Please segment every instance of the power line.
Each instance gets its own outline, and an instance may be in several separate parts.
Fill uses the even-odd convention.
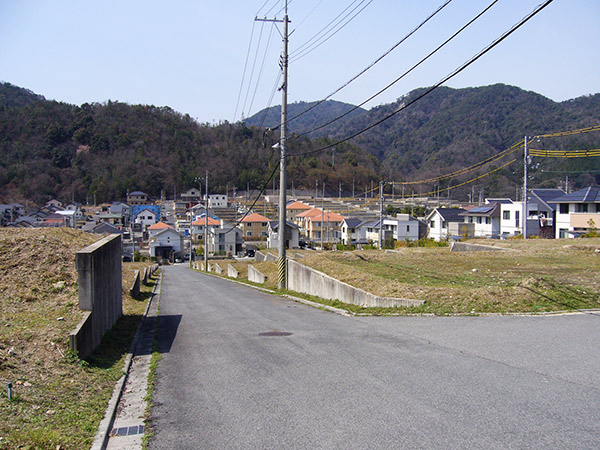
[[[291,57],[290,63],[294,63],[318,48],[334,36],[340,31],[344,28],[365,9],[371,4],[373,0],[369,0],[367,4],[365,5],[336,30],[332,32],[329,36],[323,37],[320,42],[316,42],[306,49]],[[365,0],[358,5],[358,6],[345,16],[342,20],[344,20],[358,8]],[[335,25],[338,26],[339,24]]]
[[[274,26],[272,24],[269,34],[267,42],[263,56],[263,58],[259,72],[256,82],[255,87],[250,105],[248,109],[247,116],[249,116],[255,99],[260,81],[263,71],[268,51],[270,47],[272,34]]]
[[[320,0],[304,18],[300,20],[298,24],[290,33],[290,35],[295,31],[305,22],[307,18],[311,16],[314,11],[322,4],[324,0]]]
[[[504,40],[551,3],[555,0],[547,0],[539,5],[530,13],[482,50],[466,62],[460,66],[433,86],[429,88],[409,102],[403,104],[396,110],[379,120],[365,128],[355,133],[350,136],[320,148],[310,151],[296,154],[291,156],[296,156],[315,153],[331,148],[342,143],[350,140],[371,129],[389,119],[423,98],[437,88],[464,70]]]
[[[235,118],[236,118],[240,100],[245,78],[247,67],[248,62],[253,39],[255,24],[257,23],[253,20],[251,35],[249,43],[246,57],[243,72],[242,78],[239,91],[235,109],[234,116],[232,122],[235,122]]]
[[[317,127],[298,135],[298,137],[307,135],[323,128],[337,121],[351,113],[375,98],[390,88],[432,56],[445,46],[459,34],[478,19],[500,0],[494,0],[493,2],[448,38],[441,44],[409,69],[382,89],[367,99],[341,115]]]
[[[249,93],[250,93],[252,83],[257,59],[258,59],[258,55],[262,38],[262,34],[264,29],[264,21],[261,25],[261,27],[255,54],[250,75],[250,79],[248,85],[248,89],[246,92],[245,99],[243,104],[242,111],[246,111],[246,105]]]
[[[360,72],[334,91],[324,98],[312,105],[307,109],[288,120],[288,123],[305,114],[318,106],[339,92],[365,73],[393,51],[410,37],[423,26],[439,12],[453,0],[447,0],[442,4],[436,10],[399,41]]]

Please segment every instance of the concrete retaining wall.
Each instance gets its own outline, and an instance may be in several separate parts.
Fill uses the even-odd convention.
[[[254,267],[252,265],[248,265],[248,280],[254,282],[258,283],[263,284],[266,282],[267,276],[263,274]]]
[[[215,263],[214,265],[214,269],[215,273],[221,275],[223,274],[223,270],[219,264]]]
[[[78,273],[79,308],[87,312],[76,328],[69,334],[69,346],[71,350],[77,353],[80,358],[86,358],[96,349],[105,333],[111,328],[122,315],[122,276],[121,253],[121,235],[111,235],[79,251],[76,255],[76,265]]]
[[[278,259],[278,257],[269,252],[268,252],[265,257],[266,261],[277,261]]]
[[[135,273],[134,280],[130,289],[130,295],[134,298],[139,298],[140,294],[140,271],[135,269]]]
[[[228,277],[235,278],[239,278],[239,273],[235,267],[230,264],[228,264]]]
[[[400,298],[379,297],[363,290],[337,280],[323,273],[301,264],[296,261],[288,260],[288,289],[327,299],[334,299],[346,303],[370,307],[383,307],[416,306],[423,304],[424,300],[419,300]]]
[[[263,253],[259,251],[256,251],[255,254],[255,260],[258,261],[265,261],[266,259],[266,255]]]
[[[142,275],[141,279],[143,284],[146,285],[148,284],[148,278],[150,270],[150,268],[149,267],[145,267],[142,272]]]
[[[451,252],[463,252],[486,251],[507,251],[508,249],[484,245],[476,244],[472,244],[461,242],[453,242],[451,246]]]

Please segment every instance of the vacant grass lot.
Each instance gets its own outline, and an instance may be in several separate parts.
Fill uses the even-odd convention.
[[[123,304],[124,316],[106,337],[100,349],[86,361],[81,361],[68,352],[68,335],[83,316],[78,307],[77,278],[74,253],[102,237],[68,229],[45,229],[23,230],[0,229],[0,377],[0,448],[81,449],[90,447],[116,382],[122,374],[123,362],[147,302],[134,300],[128,294],[132,270],[124,264]],[[13,386],[13,401],[7,399],[7,385],[10,381]],[[144,300],[149,296],[147,286]]]
[[[556,240],[542,240],[532,239],[503,241],[473,240],[469,242],[506,248],[505,252],[485,252],[451,253],[449,248],[402,248],[396,253],[384,253],[377,251],[337,252],[302,252],[304,257],[299,261],[344,282],[382,296],[422,299],[427,302],[421,307],[381,308],[364,308],[333,301],[312,299],[360,313],[385,314],[468,314],[524,312],[546,312],[579,309],[600,308],[600,239]],[[277,289],[277,262],[272,262],[251,263],[268,277],[265,288]],[[234,262],[234,266],[241,272],[243,277],[247,276],[247,262]]]

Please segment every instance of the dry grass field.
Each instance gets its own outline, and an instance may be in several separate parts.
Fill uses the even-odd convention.
[[[469,242],[500,247],[507,250],[500,252],[475,252],[451,253],[449,247],[427,248],[402,248],[393,253],[383,253],[378,251],[332,252],[300,252],[304,257],[298,261],[344,282],[381,296],[409,298],[427,300],[422,307],[382,308],[362,308],[321,299],[320,301],[357,312],[377,314],[460,314],[546,312],[580,309],[600,308],[600,238],[571,240],[508,240],[504,241],[474,240]],[[268,277],[265,288],[277,289],[277,262],[252,262],[254,266]],[[248,262],[234,262],[234,266],[246,277]]]
[[[102,237],[68,229],[34,229],[28,230],[0,229],[0,381],[0,448],[81,449],[90,446],[116,382],[122,374],[123,361],[147,302],[134,300],[128,294],[133,271],[124,264],[123,302],[124,314],[118,325],[119,330],[108,334],[100,350],[86,361],[81,361],[68,351],[68,335],[83,316],[78,307],[77,278],[74,253]],[[9,401],[7,395],[8,382],[13,384],[13,399]]]

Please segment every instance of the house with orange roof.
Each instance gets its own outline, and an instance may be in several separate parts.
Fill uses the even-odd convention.
[[[148,227],[149,238],[150,237],[151,238],[155,237],[158,233],[166,229],[173,229],[174,231],[174,228],[167,224],[161,221],[160,221]]]
[[[206,216],[200,217],[192,222],[192,236],[196,237],[198,240],[203,241],[204,239],[205,226],[207,225],[208,231],[210,233],[216,229],[222,227],[222,221],[215,219],[209,215],[208,218],[208,224],[205,222],[207,221]]]
[[[272,220],[257,213],[253,213],[248,215],[243,219],[241,221],[239,225],[242,231],[242,236],[244,240],[260,240],[265,239],[268,235],[268,224]]]
[[[315,208],[311,208],[311,209],[297,214],[293,219],[294,223],[298,226],[300,230],[300,234],[304,236],[308,236],[307,231],[307,218],[317,216],[322,214],[322,210]]]
[[[321,239],[325,242],[341,242],[341,228],[345,217],[333,212],[326,211],[324,212],[320,211],[320,214],[316,215],[311,215],[306,217],[306,236],[311,240],[316,241]]]
[[[314,209],[312,207],[303,203],[299,201],[295,201],[290,203],[286,207],[286,211],[287,219],[291,221],[299,214],[309,210]]]

